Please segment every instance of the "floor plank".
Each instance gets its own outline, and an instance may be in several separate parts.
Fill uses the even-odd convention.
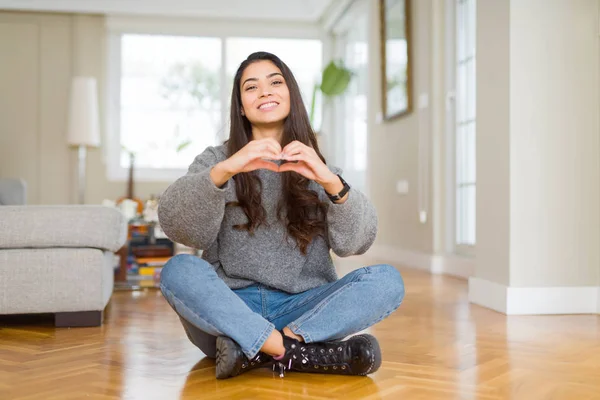
[[[0,399],[24,400],[29,399],[213,399],[418,399],[600,399],[600,317],[595,315],[561,316],[509,317],[468,303],[467,282],[458,278],[435,276],[417,270],[401,269],[406,283],[406,297],[403,305],[387,319],[367,330],[379,338],[384,357],[382,368],[370,377],[351,377],[290,373],[282,380],[267,369],[254,371],[230,380],[218,381],[214,378],[214,364],[189,342],[177,318],[158,291],[116,292],[106,312],[106,321],[102,327],[90,328],[59,329],[52,327],[52,318],[41,316],[0,316]],[[360,257],[340,262],[340,274],[357,267],[375,263]]]

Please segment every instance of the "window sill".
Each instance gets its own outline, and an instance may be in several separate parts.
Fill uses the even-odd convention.
[[[134,168],[134,182],[173,182],[187,173],[187,168],[176,169],[174,168]],[[129,169],[121,167],[109,167],[107,171],[107,178],[109,182],[127,182],[129,179]]]

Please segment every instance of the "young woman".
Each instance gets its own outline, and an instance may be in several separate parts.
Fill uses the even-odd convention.
[[[341,257],[361,254],[367,251],[376,238],[377,220],[375,209],[365,196],[344,181],[338,168],[328,166],[320,152],[296,81],[288,66],[272,53],[258,52],[250,55],[240,66],[235,76],[231,104],[229,140],[223,145],[208,148],[193,161],[187,174],[172,184],[161,197],[158,211],[161,228],[174,241],[204,251],[201,258],[188,255],[176,255],[164,266],[161,276],[161,291],[180,318],[189,339],[209,357],[216,357],[216,377],[220,379],[234,376],[254,368],[273,365],[283,375],[285,370],[354,375],[367,375],[377,370],[382,362],[378,341],[372,335],[364,334],[343,339],[380,321],[398,308],[404,298],[404,285],[400,273],[390,265],[377,265],[358,269],[338,279],[329,250]]]

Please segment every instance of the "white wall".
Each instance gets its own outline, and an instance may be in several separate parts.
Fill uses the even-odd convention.
[[[431,203],[427,222],[423,224],[419,220],[419,199],[417,189],[419,182],[418,169],[419,161],[419,129],[424,129],[426,134],[431,135],[431,108],[424,110],[420,121],[417,106],[411,115],[387,122],[377,123],[377,115],[381,109],[381,72],[378,1],[370,1],[370,20],[369,53],[370,72],[369,93],[369,117],[368,121],[369,139],[368,167],[367,176],[371,197],[379,213],[379,233],[375,245],[429,254],[433,252],[433,219]],[[412,1],[413,91],[415,106],[419,92],[431,95],[431,31],[432,3],[428,1]],[[397,180],[407,180],[409,184],[409,194],[401,195],[396,192],[396,184]],[[430,193],[433,189],[431,179],[427,179]]]
[[[599,284],[600,244],[600,127],[598,112],[600,108],[598,2],[589,0],[520,0],[510,2],[510,89],[511,237],[510,286],[583,286]]]
[[[34,204],[39,203],[54,204],[70,202],[70,189],[72,185],[71,169],[75,166],[70,164],[65,132],[69,83],[71,72],[71,18],[63,15],[34,15],[14,13],[0,13],[0,78],[0,176],[22,178],[28,182],[28,202]]]
[[[476,220],[477,277],[503,284],[509,284],[510,199],[509,152],[510,137],[509,132],[510,108],[510,62],[509,1],[478,1],[476,8],[476,109],[477,116],[476,139],[477,192]]]
[[[477,135],[478,219],[476,277],[470,281],[470,297],[472,301],[504,312],[518,314],[586,313],[600,311],[597,306],[600,287],[600,50],[599,2],[591,0],[515,0],[508,2],[482,1],[477,2],[477,106],[478,118]]]

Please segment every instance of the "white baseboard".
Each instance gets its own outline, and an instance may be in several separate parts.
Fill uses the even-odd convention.
[[[471,277],[469,280],[469,287],[468,292],[469,302],[503,313],[507,313],[507,287],[497,283],[475,277]]]
[[[475,260],[470,258],[462,257],[454,255],[435,255],[417,252],[384,245],[373,245],[366,254],[366,256],[391,262],[401,266],[419,269],[431,272],[431,273],[449,275],[468,279],[469,277],[474,276],[475,270]]]
[[[476,304],[498,311],[507,315],[543,315],[566,314],[593,314],[600,313],[600,287],[511,287],[472,276],[469,280],[469,301]]]

